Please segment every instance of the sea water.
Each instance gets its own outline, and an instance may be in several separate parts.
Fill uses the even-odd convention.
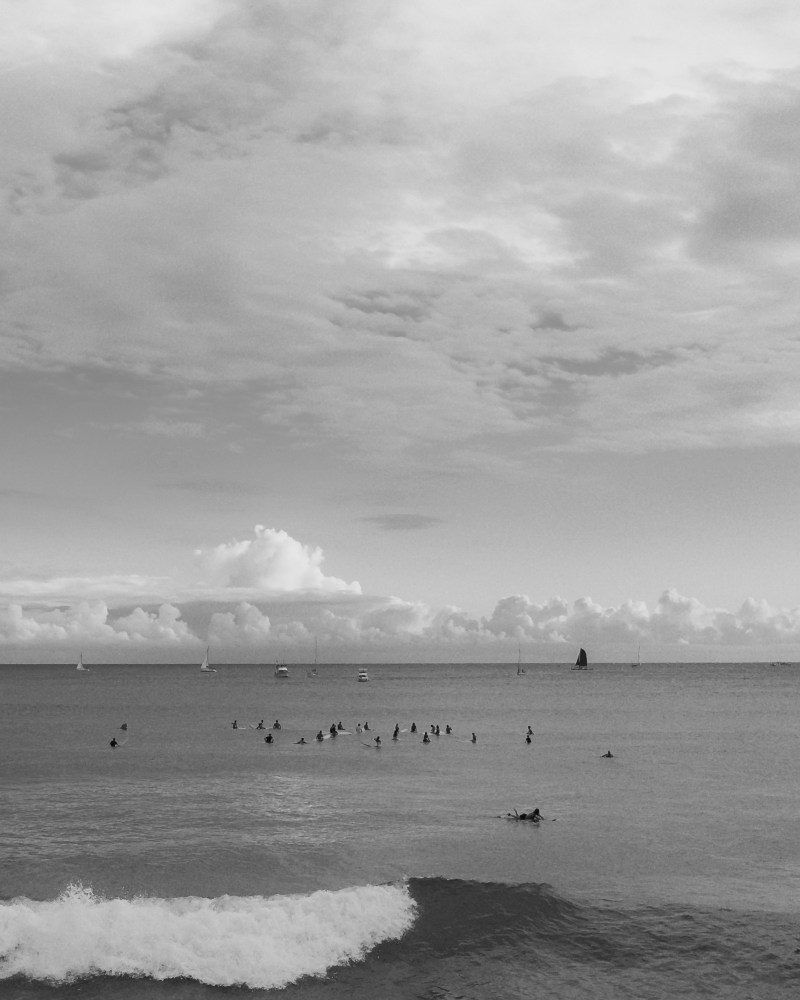
[[[368,683],[358,683],[354,665],[291,666],[289,679],[276,679],[271,668],[233,664],[203,675],[196,666],[94,666],[86,674],[64,666],[0,667],[0,998],[210,998],[230,995],[305,997],[527,997],[545,990],[550,997],[796,997],[800,988],[800,837],[797,758],[800,670],[765,664],[600,665],[577,672],[564,665],[531,665],[518,677],[515,665],[370,665]],[[545,818],[539,825],[506,818],[536,806]],[[321,742],[313,737],[340,723],[346,731]]]

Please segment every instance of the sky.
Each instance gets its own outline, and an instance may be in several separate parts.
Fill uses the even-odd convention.
[[[193,662],[209,647],[218,662],[329,661],[573,661],[580,645],[595,662],[642,660],[800,660],[797,496],[800,491],[800,188],[800,18],[785,0],[560,0],[290,0],[0,0],[4,31],[0,43],[0,443],[0,662],[56,662]]]

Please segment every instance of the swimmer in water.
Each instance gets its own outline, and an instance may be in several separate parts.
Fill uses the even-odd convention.
[[[530,734],[526,735],[526,740],[525,740],[527,744],[531,744],[532,740]]]
[[[113,748],[117,747],[119,745],[117,739],[112,737],[111,742],[110,740],[109,746]]]
[[[276,730],[280,730],[282,728],[280,722],[276,719],[274,723],[273,724],[272,728]]]
[[[271,733],[268,733],[264,738],[265,743],[269,744],[273,743],[273,737]]]
[[[446,734],[452,734],[452,729],[450,725],[448,724],[445,729]]]
[[[476,735],[474,732],[472,734],[471,741],[474,745],[477,741]]]
[[[531,726],[529,725],[527,728],[527,735],[533,736],[534,734]]]
[[[412,722],[410,729],[411,734],[412,733],[416,733],[417,731],[416,723]]]
[[[231,724],[233,729],[239,729],[237,720],[233,720],[232,724]]]
[[[363,727],[364,731],[369,731],[370,728],[368,722],[365,721],[365,722]]]
[[[356,731],[357,733],[361,733],[362,731],[362,726],[360,722],[356,724]]]
[[[306,742],[303,736],[299,740],[295,742],[299,745],[306,745]]]
[[[381,745],[381,738],[378,734],[378,736],[374,737],[374,741],[378,747]]]
[[[428,744],[431,742],[429,735],[426,731],[423,736],[423,738],[422,742]]]

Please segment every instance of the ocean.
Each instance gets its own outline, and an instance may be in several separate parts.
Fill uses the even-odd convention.
[[[514,664],[370,664],[368,683],[358,683],[356,665],[290,665],[287,680],[262,665],[218,665],[217,673],[201,674],[197,665],[31,666],[0,666],[0,997],[4,1000],[211,1000],[215,998],[465,998],[796,998],[800,993],[800,807],[797,771],[800,707],[800,669],[766,664],[600,664],[581,672],[565,664],[528,665],[520,677]],[[539,825],[506,817],[539,807]],[[342,723],[336,738],[314,739]]]

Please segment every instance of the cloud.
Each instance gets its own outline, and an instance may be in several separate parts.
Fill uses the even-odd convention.
[[[145,646],[150,645],[182,646],[196,640],[180,617],[180,609],[166,603],[152,613],[138,608],[126,616],[113,617],[104,601],[81,601],[72,607],[51,609],[24,609],[20,604],[10,604],[0,610],[0,642],[10,645],[31,645],[39,648],[51,646],[72,648],[77,645]]]
[[[204,586],[214,589],[231,589],[257,591],[266,594],[271,592],[286,593],[302,591],[341,592],[360,593],[360,585],[356,582],[347,583],[341,579],[325,576],[322,571],[323,554],[320,548],[313,548],[296,540],[283,531],[256,525],[254,539],[224,543],[210,549],[198,549],[196,554]]]

